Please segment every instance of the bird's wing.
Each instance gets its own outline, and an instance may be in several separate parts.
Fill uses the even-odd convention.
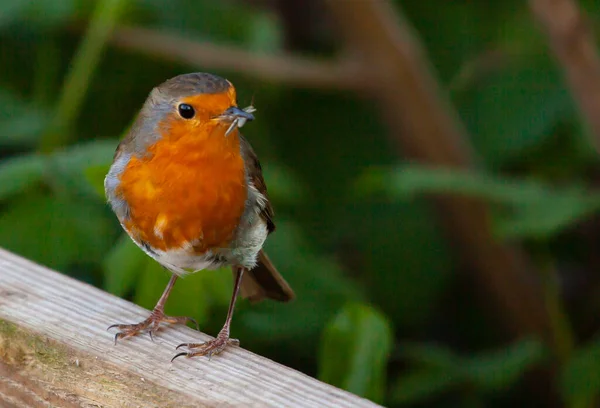
[[[262,173],[261,165],[256,154],[248,141],[240,134],[241,152],[245,162],[247,173],[253,185],[265,198],[266,202],[260,213],[261,218],[267,223],[267,228],[270,234],[275,230],[275,225],[273,220],[274,216],[273,208],[269,200],[267,189]]]

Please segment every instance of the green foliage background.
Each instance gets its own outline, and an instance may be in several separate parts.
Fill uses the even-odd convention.
[[[600,389],[600,343],[595,335],[600,313],[600,260],[596,254],[600,233],[596,211],[600,206],[598,160],[557,67],[524,1],[396,1],[421,37],[441,81],[468,128],[484,174],[446,172],[413,165],[397,157],[377,108],[366,98],[351,92],[308,89],[264,81],[227,71],[216,72],[235,83],[242,107],[254,96],[258,119],[243,129],[260,156],[276,211],[278,230],[267,242],[269,255],[297,292],[298,300],[287,306],[268,302],[253,306],[241,301],[232,330],[246,348],[388,406],[448,407],[457,406],[544,406],[550,401],[572,407],[592,406]],[[105,203],[101,185],[116,146],[152,87],[179,73],[204,70],[202,66],[179,65],[151,55],[115,48],[109,38],[112,27],[121,24],[139,25],[197,41],[237,47],[260,54],[292,52],[326,58],[335,55],[341,49],[333,22],[317,6],[295,42],[288,22],[270,2],[194,0],[2,0],[0,10],[0,246],[152,309],[169,277],[128,240]],[[527,337],[512,344],[479,284],[463,266],[423,194],[441,192],[479,197],[492,203],[496,238],[522,244],[557,287],[547,293],[563,328],[564,354],[552,376],[555,385],[546,388],[535,382],[537,374],[558,364],[541,340]],[[175,289],[166,312],[194,316],[205,332],[216,333],[224,320],[232,281],[229,273],[197,273]],[[600,7],[591,0],[581,2],[596,27]],[[484,63],[493,52],[503,56],[498,64]]]

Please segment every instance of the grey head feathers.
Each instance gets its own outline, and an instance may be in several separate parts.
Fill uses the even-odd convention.
[[[178,98],[185,95],[186,96],[201,94],[210,94],[226,92],[231,87],[231,83],[222,77],[207,73],[187,73],[171,78],[155,88],[159,92],[167,97]]]

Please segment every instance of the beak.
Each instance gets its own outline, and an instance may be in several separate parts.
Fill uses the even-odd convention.
[[[242,109],[237,108],[239,107],[231,107],[218,117],[220,119],[225,122],[230,124],[229,127],[225,133],[225,136],[228,136],[235,128],[239,128],[243,127],[246,121],[250,121],[254,120],[254,115],[252,114],[256,109],[252,106]]]
[[[231,107],[225,111],[220,117],[221,119],[232,122],[236,119],[243,119],[243,121],[250,121],[254,120],[254,115],[247,111],[241,109],[237,107]]]

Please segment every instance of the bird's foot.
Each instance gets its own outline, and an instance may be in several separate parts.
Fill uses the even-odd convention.
[[[171,361],[175,360],[176,358],[184,356],[188,358],[198,356],[202,356],[206,355],[210,358],[214,355],[221,353],[228,345],[239,346],[240,342],[236,339],[229,339],[229,331],[222,330],[215,339],[202,343],[184,343],[177,346],[176,349],[183,347],[187,348],[188,352],[183,352],[175,355]]]
[[[193,323],[196,327],[198,331],[200,329],[196,320],[190,317],[174,317],[165,315],[163,310],[155,309],[147,319],[137,324],[114,324],[108,327],[107,331],[115,327],[120,331],[115,334],[114,340],[116,344],[119,339],[135,336],[143,332],[148,332],[153,341],[153,335],[158,331],[161,322],[164,322],[172,324],[186,324],[189,322]]]

